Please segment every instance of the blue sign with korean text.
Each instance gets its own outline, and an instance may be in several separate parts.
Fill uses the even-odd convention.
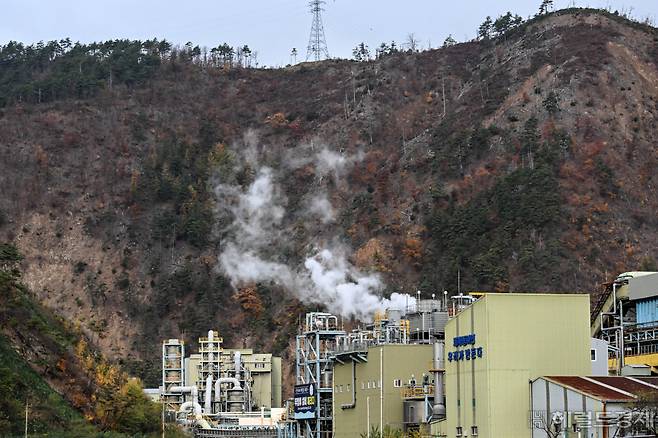
[[[483,347],[476,347],[475,345],[476,339],[475,334],[468,334],[468,335],[453,337],[453,346],[458,348],[461,347],[471,347],[469,348],[463,348],[452,352],[448,352],[448,361],[451,362],[456,361],[475,360],[483,357]]]
[[[316,415],[316,405],[317,397],[314,385],[312,384],[305,384],[303,385],[296,385],[294,389],[294,409],[295,419],[313,419]]]

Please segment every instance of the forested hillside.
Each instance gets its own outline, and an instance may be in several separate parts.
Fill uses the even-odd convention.
[[[358,316],[363,297],[421,290],[423,294],[461,290],[595,292],[600,284],[622,271],[655,267],[658,246],[656,118],[658,114],[658,34],[655,29],[604,11],[569,9],[523,22],[513,17],[483,25],[479,40],[421,52],[384,45],[372,61],[367,52],[354,51],[359,61],[335,60],[276,69],[257,69],[248,52],[221,45],[207,52],[191,45],[176,49],[161,41],[118,41],[89,45],[62,42],[27,47],[13,42],[0,48],[0,238],[16,245],[22,254],[23,281],[43,304],[78,328],[95,346],[150,385],[158,385],[160,339],[181,336],[193,346],[197,337],[211,327],[219,329],[228,346],[242,345],[287,354],[300,312],[325,307],[349,317]],[[331,273],[339,273],[339,282],[326,281]]]

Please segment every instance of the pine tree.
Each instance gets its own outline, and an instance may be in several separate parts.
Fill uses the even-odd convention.
[[[557,94],[553,91],[551,91],[547,97],[543,102],[543,104],[546,109],[550,115],[555,115],[559,110],[559,100]]]
[[[491,34],[493,22],[490,16],[487,16],[485,20],[480,26],[478,29],[478,38],[482,40],[488,40],[491,38]]]
[[[368,46],[363,42],[360,43],[360,44],[356,46],[353,50],[353,56],[356,61],[361,62],[369,61],[370,59],[370,51]]]
[[[553,0],[542,0],[542,2],[540,6],[538,15],[543,15],[548,14],[548,13],[553,7]]]
[[[453,38],[451,34],[444,40],[443,46],[444,48],[456,45],[457,43],[457,41]]]

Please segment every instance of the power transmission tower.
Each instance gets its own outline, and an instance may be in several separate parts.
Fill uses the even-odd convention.
[[[313,22],[307,50],[306,61],[307,61],[313,57],[315,61],[320,61],[324,55],[325,60],[326,59],[330,58],[327,46],[324,29],[322,18],[323,6],[326,3],[325,0],[313,0],[308,3],[313,17]]]

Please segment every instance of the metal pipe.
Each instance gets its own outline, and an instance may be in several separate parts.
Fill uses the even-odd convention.
[[[179,413],[183,413],[187,412],[191,407],[193,410],[195,415],[197,415],[197,416],[202,414],[202,409],[200,404],[196,401],[189,401],[182,404],[179,410]]]
[[[212,412],[212,387],[213,377],[211,373],[207,378],[206,380],[205,397],[204,405],[206,414],[211,414]]]
[[[445,346],[444,341],[439,341],[433,344],[434,356],[434,364],[433,364],[435,373],[434,386],[434,400],[433,413],[436,418],[441,419],[446,418],[446,408],[443,402],[444,396],[443,379],[444,381],[444,366]]]
[[[176,393],[190,393],[193,400],[198,402],[198,389],[196,385],[192,386],[172,386],[170,389],[171,392]]]
[[[236,351],[234,355],[235,373],[235,375],[236,379],[240,380],[241,378],[241,353],[240,351]]]
[[[624,344],[625,340],[624,339],[624,325],[623,304],[622,300],[619,302],[620,320],[620,346],[619,344],[620,352],[620,376],[625,364],[625,353],[624,348],[625,350]]]
[[[380,368],[380,383],[381,381],[380,390],[380,430],[382,434],[384,433],[383,422],[384,401],[383,390],[383,362],[384,358],[383,354],[384,350],[383,346],[380,346],[380,364],[379,362]],[[420,297],[420,290],[419,295]]]
[[[214,392],[215,402],[219,402],[221,395],[221,385],[225,383],[232,383],[233,385],[232,389],[238,390],[242,388],[238,379],[234,378],[220,378],[215,381],[214,388]]]

